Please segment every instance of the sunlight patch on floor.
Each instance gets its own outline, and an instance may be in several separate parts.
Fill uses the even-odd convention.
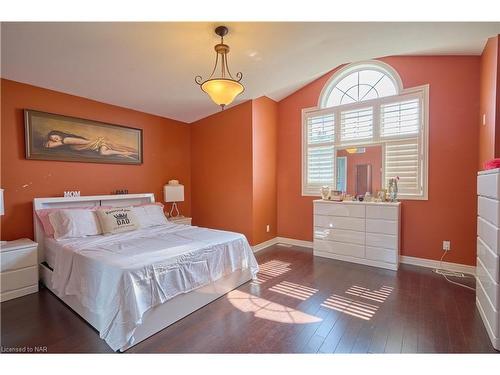
[[[306,324],[319,322],[323,319],[277,303],[237,290],[234,290],[227,294],[227,298],[232,305],[243,312],[249,312],[253,313],[255,317],[282,323],[293,324]]]
[[[284,262],[277,260],[271,260],[266,262],[259,265],[259,272],[257,275],[257,279],[253,280],[251,283],[259,285],[268,281],[273,278],[280,276],[290,271],[292,269],[288,266],[292,265],[290,263]]]
[[[283,281],[269,288],[269,291],[275,292],[284,295],[304,301],[314,295],[318,290],[313,288],[307,287],[299,284]]]
[[[357,301],[334,294],[322,302],[321,306],[324,307],[366,320],[370,320],[375,314],[378,309],[378,306],[371,304],[363,302]]]
[[[359,286],[355,285],[348,289],[345,293],[351,295],[359,297],[373,301],[383,303],[389,296],[394,288],[387,286],[383,286],[377,290],[373,290]]]

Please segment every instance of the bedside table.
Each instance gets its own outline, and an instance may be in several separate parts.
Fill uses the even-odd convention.
[[[167,220],[176,224],[192,225],[191,224],[191,222],[192,218],[188,217],[181,216],[177,216],[177,217],[166,218],[169,219]]]
[[[0,263],[1,267],[0,278],[1,282],[0,297],[0,302],[2,302],[29,294],[38,292],[38,255],[37,248],[38,244],[28,239],[21,239],[17,240],[4,242],[0,246]]]

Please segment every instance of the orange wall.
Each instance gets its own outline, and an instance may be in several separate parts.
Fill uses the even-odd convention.
[[[262,97],[252,101],[252,118],[253,174],[253,243],[258,244],[276,237],[277,233],[277,177],[276,173],[277,161],[277,122],[278,106],[276,102],[266,97]],[[270,225],[270,231],[266,232],[266,225]]]
[[[244,103],[195,122],[191,124],[191,181],[194,187],[192,197],[192,206],[193,224],[201,226],[239,232],[244,233],[251,243],[253,230],[252,209],[253,211],[252,198],[252,102],[248,101]]]
[[[36,197],[62,196],[64,190],[80,190],[82,195],[110,194],[114,190],[122,188],[128,189],[130,193],[154,192],[157,201],[163,200],[162,187],[170,179],[178,179],[185,184],[185,202],[180,204],[181,213],[190,215],[190,130],[188,125],[180,122],[86,99],[37,87],[1,79],[1,185],[5,190],[5,215],[1,217],[1,240],[11,240],[23,237],[33,238],[32,215],[32,200]],[[140,165],[123,165],[29,160],[25,160],[23,109],[27,108],[95,120],[143,129],[144,163]]]
[[[372,195],[376,195],[377,191],[381,190],[382,186],[381,181],[382,155],[382,146],[373,146],[371,147],[366,147],[366,151],[363,153],[356,153],[350,154],[344,150],[339,150],[336,157],[347,157],[347,193],[353,195],[356,193],[356,165],[361,164],[371,164],[372,172]]]
[[[488,40],[481,57],[480,66],[480,100],[479,123],[479,169],[483,169],[484,163],[496,157],[500,157],[500,107],[500,95],[498,94],[500,87],[500,76],[499,72],[500,62],[499,58],[500,50],[499,46],[500,38],[497,36]],[[485,115],[485,123],[483,126],[483,115]]]
[[[477,119],[479,111],[479,72],[480,58],[475,56],[394,56],[380,59],[395,68],[401,76],[405,88],[430,83],[429,188],[429,201],[404,201],[402,205],[402,255],[433,259],[439,259],[442,254],[442,240],[451,240],[452,251],[446,257],[447,261],[475,265],[476,209],[476,176],[478,160],[478,142]],[[278,103],[278,236],[312,241],[312,197],[301,197],[301,109],[316,105],[321,89],[331,75],[333,70]]]

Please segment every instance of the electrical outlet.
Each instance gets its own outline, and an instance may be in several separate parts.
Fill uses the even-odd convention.
[[[443,241],[443,245],[442,247],[444,251],[450,251],[451,249],[451,241]]]
[[[269,223],[266,227],[266,232],[269,233],[270,231],[270,227]]]

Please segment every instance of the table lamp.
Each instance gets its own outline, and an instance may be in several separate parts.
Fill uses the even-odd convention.
[[[167,185],[164,186],[164,201],[167,203],[173,203],[169,215],[171,217],[175,217],[179,216],[179,211],[177,206],[177,202],[184,202],[184,185],[179,184],[178,180],[170,180]]]

